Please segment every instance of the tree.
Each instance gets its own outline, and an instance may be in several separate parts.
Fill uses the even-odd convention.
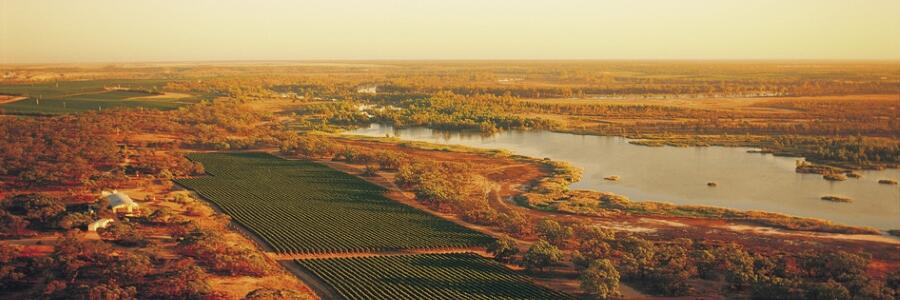
[[[607,242],[603,240],[597,239],[589,239],[587,240],[582,240],[576,252],[580,255],[583,260],[582,267],[585,267],[593,261],[599,259],[606,258],[611,256],[611,248]]]
[[[70,279],[67,277],[76,275],[78,270],[83,267],[92,263],[96,257],[101,257],[112,252],[111,246],[101,241],[83,240],[73,232],[69,232],[56,242],[52,256],[55,261],[55,268],[58,274],[62,274],[61,278]]]
[[[818,282],[820,285],[814,285],[809,289],[814,289],[818,293],[823,293],[821,298],[837,297],[842,294],[841,290],[833,285],[837,284],[850,294],[860,298],[875,299],[886,297],[891,291],[879,282],[870,278],[866,271],[869,261],[868,256],[840,251],[822,253],[807,253],[800,256],[797,261],[802,270],[804,277],[811,281]]]
[[[749,286],[758,279],[754,267],[754,259],[739,245],[732,243],[715,249],[714,253],[718,260],[719,267],[724,272],[726,281],[731,289],[741,290]]]
[[[172,224],[179,221],[179,216],[173,213],[171,209],[164,207],[155,210],[147,216],[146,221],[152,224],[163,225],[167,225]]]
[[[4,234],[9,235],[13,237],[18,237],[22,236],[26,232],[29,222],[23,218],[19,216],[9,214],[5,211],[0,210],[0,231]]]
[[[649,241],[635,237],[628,237],[625,239],[617,242],[618,244],[617,249],[620,253],[620,270],[623,277],[637,279],[645,279],[649,270],[654,264],[655,248],[653,243]]]
[[[791,279],[774,276],[760,278],[751,286],[752,298],[757,299],[802,299],[804,290],[799,287],[800,280]]]
[[[619,286],[620,275],[612,263],[606,259],[600,259],[592,262],[582,273],[579,277],[581,283],[581,287],[586,291],[593,294],[599,299],[606,299],[619,294],[618,290]]]
[[[846,277],[854,275],[864,274],[869,261],[868,257],[863,256],[842,251],[822,253],[807,253],[798,257],[798,262],[807,277],[823,281],[832,278]]]
[[[375,159],[379,166],[383,170],[398,170],[402,164],[409,160],[404,153],[392,151],[380,151],[375,154]]]
[[[133,286],[126,286],[124,287],[120,285],[114,280],[110,280],[109,282],[103,283],[96,285],[90,286],[86,298],[91,299],[105,299],[128,300],[137,299],[137,289]]]
[[[15,196],[4,203],[6,208],[9,213],[20,216],[31,222],[31,224],[40,228],[53,228],[57,226],[57,217],[61,215],[66,209],[64,204],[58,199],[42,194],[25,194]]]
[[[544,268],[556,263],[560,261],[562,257],[561,251],[555,246],[542,239],[534,243],[524,255],[524,263],[530,270],[538,269],[543,272]]]
[[[651,272],[646,272],[647,280],[652,288],[667,295],[681,295],[687,292],[691,288],[686,282],[696,274],[696,267],[691,261],[685,248],[677,243],[669,244],[657,245],[656,254],[654,255],[652,264],[650,268]]]
[[[842,284],[830,279],[823,283],[811,283],[806,286],[807,293],[806,297],[807,299],[828,300],[837,300],[850,299],[851,294]]]
[[[528,235],[530,231],[529,220],[525,215],[516,211],[509,211],[511,212],[500,213],[498,217],[498,225],[506,232],[519,237]]]
[[[137,230],[133,224],[122,222],[113,222],[107,227],[98,230],[98,234],[105,240],[109,240],[121,245],[130,247],[137,246],[144,246],[147,242],[144,234]]]
[[[539,237],[558,247],[564,247],[566,243],[573,235],[573,230],[571,227],[565,226],[554,220],[550,219],[541,219],[536,226],[536,231]]]
[[[24,287],[28,275],[25,271],[22,265],[21,250],[21,246],[15,245],[11,245],[0,243],[0,290],[3,290],[20,287]]]
[[[194,258],[211,271],[236,275],[261,276],[271,272],[272,266],[266,258],[252,249],[231,244],[219,233],[214,231],[195,228],[191,231],[184,234],[176,249],[182,254]]]
[[[89,215],[85,213],[77,212],[72,213],[68,213],[64,215],[59,219],[58,224],[60,228],[68,230],[68,229],[83,228],[93,222],[93,218]]]
[[[900,295],[900,270],[895,270],[887,276],[886,283],[885,282],[886,287],[888,290],[892,290],[895,294],[896,295]]]
[[[518,253],[519,249],[515,241],[508,236],[504,235],[499,238],[487,248],[488,252],[492,253],[497,260],[506,261],[510,257]]]
[[[146,291],[141,295],[149,298],[168,299],[197,299],[207,295],[213,292],[211,288],[206,282],[208,275],[190,259],[184,259],[186,260],[170,261],[164,265],[160,274],[155,274],[152,279],[142,290]]]
[[[715,255],[711,250],[703,249],[699,249],[691,252],[692,259],[696,266],[699,277],[703,279],[712,280],[717,279],[717,275],[716,270],[717,263]]]
[[[117,280],[123,284],[136,284],[141,282],[144,277],[154,271],[154,267],[151,261],[150,257],[136,252],[125,252],[110,259],[105,259],[108,263],[100,272],[102,278],[112,278]]]

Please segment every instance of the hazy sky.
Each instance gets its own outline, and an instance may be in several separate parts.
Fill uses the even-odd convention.
[[[224,60],[385,59],[776,59],[900,59],[900,0],[545,0],[469,0],[251,1],[180,0],[176,1],[70,0],[0,0],[0,63]]]

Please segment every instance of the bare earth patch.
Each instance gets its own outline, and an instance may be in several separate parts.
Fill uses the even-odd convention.
[[[187,98],[192,97],[192,95],[183,93],[167,92],[162,93],[164,94],[148,96],[130,97],[125,100],[174,100]]]

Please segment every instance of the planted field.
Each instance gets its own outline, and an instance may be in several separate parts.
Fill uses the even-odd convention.
[[[214,153],[190,155],[190,159],[201,162],[211,176],[176,180],[180,184],[195,191],[218,206],[237,221],[264,239],[279,253],[323,253],[389,251],[408,249],[426,249],[452,247],[484,246],[492,238],[383,197],[383,188],[350,175],[313,162],[286,160],[264,153]]]
[[[136,90],[145,90],[164,85],[162,81],[77,81],[71,82],[13,85],[0,86],[0,94],[22,96],[28,98],[8,103],[0,104],[0,110],[7,112],[25,114],[59,114],[92,111],[121,107],[139,107],[165,110],[175,108],[198,101],[196,99],[181,99],[145,98],[154,94]],[[132,90],[106,90],[105,87],[119,87]]]
[[[571,299],[569,295],[533,284],[525,276],[517,274],[498,263],[472,254],[423,254],[411,255],[297,260],[297,263],[314,273],[332,286],[346,299]]]

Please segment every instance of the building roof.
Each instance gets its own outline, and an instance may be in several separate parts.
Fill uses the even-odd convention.
[[[109,207],[113,208],[117,207],[130,206],[135,207],[139,205],[133,201],[128,195],[122,192],[117,191],[116,189],[111,192],[105,191],[101,193],[102,196],[108,199],[109,203]]]
[[[88,225],[88,230],[91,231],[95,231],[100,228],[106,228],[110,223],[114,222],[114,220],[110,218],[105,218],[95,221]]]

